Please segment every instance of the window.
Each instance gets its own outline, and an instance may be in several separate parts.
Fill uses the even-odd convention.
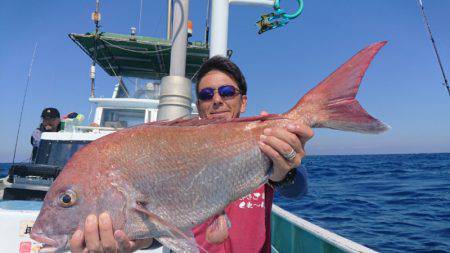
[[[120,128],[124,128],[144,123],[145,117],[145,110],[123,109],[109,109],[105,108],[103,111],[103,117],[101,122],[101,126],[108,127]]]
[[[45,164],[59,166],[64,166],[74,153],[91,141],[69,141],[41,140],[41,141],[35,163],[38,164]]]

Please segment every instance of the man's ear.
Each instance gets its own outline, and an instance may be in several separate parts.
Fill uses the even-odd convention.
[[[241,104],[240,113],[244,113],[246,111],[247,103],[247,97],[246,95],[242,95],[241,102]]]

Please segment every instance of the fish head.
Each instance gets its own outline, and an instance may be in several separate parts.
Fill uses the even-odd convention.
[[[120,190],[111,183],[111,179],[95,167],[86,168],[80,167],[80,164],[70,161],[63,170],[52,185],[45,197],[43,205],[37,219],[34,224],[30,236],[33,239],[44,244],[44,248],[56,249],[57,252],[69,248],[69,243],[71,235],[78,229],[84,229],[85,220],[88,215],[93,214],[98,215],[107,211],[113,221],[114,229],[123,229],[125,224],[125,216],[126,198]]]

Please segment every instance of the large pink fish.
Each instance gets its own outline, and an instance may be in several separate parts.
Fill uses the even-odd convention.
[[[366,133],[379,133],[389,129],[386,125],[371,116],[363,109],[355,98],[361,80],[369,64],[375,55],[386,42],[380,42],[371,45],[358,53],[308,93],[288,112],[278,115],[260,116],[230,120],[178,120],[170,122],[145,124],[120,131],[96,140],[80,150],[71,158],[46,195],[43,206],[31,232],[31,237],[35,240],[46,244],[48,248],[63,249],[68,247],[69,236],[78,228],[83,228],[85,219],[90,213],[99,214],[107,210],[112,217],[114,229],[121,229],[132,239],[138,239],[152,237],[176,251],[191,252],[198,251],[190,229],[216,214],[221,213],[227,204],[250,193],[268,180],[271,165],[269,160],[261,151],[258,145],[259,138],[265,128],[277,126],[285,126],[290,123],[302,123],[315,128],[321,127]]]

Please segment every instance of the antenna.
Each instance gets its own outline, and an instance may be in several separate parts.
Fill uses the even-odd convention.
[[[137,29],[138,34],[140,34],[141,28],[141,20],[142,14],[143,0],[141,0],[140,3],[140,8],[138,22],[138,31]]]
[[[18,126],[14,150],[12,163],[14,164],[15,163],[15,159],[18,141],[18,137],[19,137],[22,120],[23,111],[25,102],[30,80],[31,80],[32,67],[33,65],[37,49],[37,47],[38,43],[36,41],[35,45],[31,61],[30,65],[27,79],[26,84],[24,95],[21,107],[20,113],[19,124]]]
[[[209,23],[210,7],[210,1],[212,0],[207,0],[207,8],[205,24],[205,41],[206,47],[209,47]]]
[[[99,11],[99,0],[96,0],[96,10],[92,13],[91,18],[94,22],[95,23],[94,52],[94,58],[90,69],[91,89],[91,93],[90,95],[92,98],[95,97],[95,67],[97,59],[97,40],[99,36],[99,29],[100,27],[99,22],[101,19],[101,15]]]
[[[173,20],[172,14],[173,8],[173,4],[172,0],[168,0],[167,3],[167,21],[166,36],[166,40],[171,41],[172,39],[172,18]]]
[[[431,40],[438,62],[444,81],[443,85],[445,86],[448,92],[448,93],[450,97],[450,89],[444,70],[438,51],[437,47],[435,43],[427,17],[425,13],[424,8],[422,1],[423,0],[418,0],[418,2],[420,6],[421,12],[423,17]]]

